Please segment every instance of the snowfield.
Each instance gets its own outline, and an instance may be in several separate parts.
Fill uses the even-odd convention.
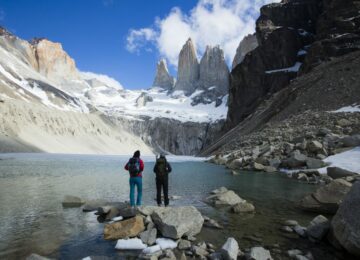
[[[323,160],[324,162],[329,163],[331,167],[337,167],[353,172],[360,174],[360,147],[357,147],[353,149],[342,153],[341,153],[331,156],[330,156]],[[325,167],[318,170],[320,173],[324,174],[328,171],[326,171],[327,167]]]

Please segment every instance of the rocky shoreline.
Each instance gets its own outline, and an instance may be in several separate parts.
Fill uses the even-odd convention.
[[[316,112],[308,111],[299,115],[294,115],[287,119],[279,121],[274,120],[266,124],[265,128],[247,135],[242,136],[229,143],[208,160],[214,164],[224,165],[235,173],[239,170],[248,170],[269,172],[286,171],[293,178],[310,183],[329,183],[335,175],[330,174],[324,175],[320,174],[319,169],[329,166],[323,161],[329,156],[337,154],[351,149],[360,145],[360,113],[346,113]],[[344,175],[351,176],[357,173],[350,173]],[[334,172],[334,168],[329,170]]]
[[[306,227],[301,225],[295,220],[287,220],[273,227],[280,230],[291,242],[292,246],[285,247],[275,241],[272,245],[262,244],[262,234],[255,234],[243,237],[252,241],[254,246],[245,248],[241,246],[241,242],[232,237],[231,230],[221,247],[214,245],[210,238],[204,240],[197,238],[202,229],[210,229],[220,233],[225,227],[215,219],[210,218],[202,214],[199,210],[192,206],[167,207],[143,206],[133,209],[125,202],[110,203],[102,200],[86,202],[80,198],[72,196],[66,196],[62,204],[64,208],[71,207],[77,207],[87,214],[97,214],[99,223],[104,223],[103,236],[105,240],[116,241],[113,257],[97,256],[90,256],[83,259],[117,259],[120,255],[134,259],[242,259],[246,260],[253,259],[257,260],[274,259],[330,259],[329,256],[334,255],[334,259],[354,259],[359,255],[360,249],[357,239],[359,220],[356,216],[358,209],[348,210],[359,203],[360,182],[355,182],[346,193],[339,204],[339,209],[331,220],[328,214],[316,216]],[[241,218],[249,214],[258,214],[253,204],[239,197],[235,192],[224,187],[221,187],[212,191],[204,201],[218,210],[225,210]],[[49,259],[32,253],[27,259],[32,260]]]

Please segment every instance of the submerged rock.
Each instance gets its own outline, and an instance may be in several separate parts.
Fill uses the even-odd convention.
[[[106,224],[104,230],[104,239],[109,240],[113,240],[120,239],[128,237],[134,237],[138,235],[141,232],[145,230],[144,224],[143,222],[143,218],[139,216],[136,216],[136,217],[122,221],[109,224]]]
[[[272,260],[273,258],[271,256],[270,251],[265,249],[262,247],[255,247],[251,248],[250,252],[247,258],[247,259],[266,260]]]
[[[310,211],[322,213],[326,213],[335,214],[340,204],[345,196],[351,188],[352,184],[342,179],[336,179],[330,183],[317,189],[314,193],[306,196],[302,199],[300,203],[300,207],[305,210]]]
[[[230,190],[223,191],[225,190],[223,188],[222,192],[220,191],[211,196],[207,197],[207,201],[212,204],[216,206],[227,205],[231,206],[235,205],[239,203],[246,202],[246,201],[239,197],[234,191]]]
[[[151,216],[157,228],[163,236],[174,239],[178,239],[184,236],[192,236],[197,235],[201,231],[204,221],[204,220],[201,214],[195,207],[191,206],[183,206],[185,207],[163,208],[155,209]]]
[[[334,179],[336,179],[351,176],[356,176],[356,173],[350,171],[337,167],[328,167],[327,170],[327,175]]]
[[[331,231],[336,240],[350,253],[359,257],[360,257],[360,193],[360,181],[357,181],[353,186],[350,191],[346,196],[340,206],[339,209],[334,217],[331,222]]]
[[[79,207],[83,205],[84,203],[85,205],[85,200],[84,202],[81,198],[74,196],[66,195],[62,203],[62,206],[65,207]]]
[[[243,202],[238,203],[231,208],[231,211],[234,213],[241,213],[254,212],[255,210],[255,209],[254,205],[248,202],[245,201]]]
[[[322,240],[327,234],[330,228],[330,224],[329,220],[325,217],[321,215],[319,215],[312,220],[307,228],[307,234],[309,237],[310,238],[317,240]]]

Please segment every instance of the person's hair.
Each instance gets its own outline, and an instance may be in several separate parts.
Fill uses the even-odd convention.
[[[138,158],[140,157],[140,152],[138,149],[136,152],[135,150],[133,157]]]
[[[160,154],[160,158],[165,158],[166,160],[165,154]]]

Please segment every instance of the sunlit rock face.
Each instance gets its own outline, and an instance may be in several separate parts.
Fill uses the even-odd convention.
[[[79,80],[80,76],[76,68],[74,60],[63,50],[61,44],[52,42],[45,39],[36,39],[31,42],[35,49],[36,57],[38,65],[38,70],[41,74],[50,79],[56,82],[60,82],[64,80],[64,75],[66,75],[66,79]]]
[[[177,82],[176,82],[174,90],[181,90],[188,94],[193,93],[198,86],[199,76],[199,64],[196,53],[195,47],[190,37],[183,47],[179,55],[178,68]]]
[[[157,67],[157,69],[155,78],[153,84],[154,87],[160,87],[168,90],[173,88],[174,84],[174,79],[169,73],[166,62],[164,59],[162,59],[158,62]]]

